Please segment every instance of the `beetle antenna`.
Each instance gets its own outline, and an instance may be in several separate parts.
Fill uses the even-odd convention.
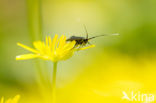
[[[108,35],[97,35],[99,36],[95,36],[88,39],[88,40],[96,38],[97,37],[106,36]]]
[[[86,39],[88,39],[88,34],[87,29],[85,25],[86,24],[83,24],[86,34]]]
[[[116,33],[114,34],[108,35],[108,34],[95,36],[88,39],[88,40],[93,39],[97,37],[105,36],[118,35],[120,34]]]

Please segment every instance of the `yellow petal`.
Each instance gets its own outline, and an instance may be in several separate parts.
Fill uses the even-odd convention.
[[[39,55],[33,54],[26,54],[22,55],[16,56],[16,60],[25,60],[32,59],[38,57],[39,57]]]
[[[61,54],[63,55],[60,60],[65,60],[70,58],[70,56],[71,58],[74,53],[73,49],[72,51],[70,51],[64,54],[65,55]]]
[[[20,43],[17,43],[17,45],[24,48],[25,49],[34,53],[38,53],[39,52],[27,46]]]
[[[43,46],[44,48],[43,44],[44,45],[41,41],[37,41],[33,42],[34,47],[41,52],[43,52]]]
[[[52,40],[51,42],[51,37],[49,35],[48,39],[49,43],[49,47],[51,48]]]
[[[20,97],[20,95],[16,95],[13,99],[13,103],[17,103],[19,101]]]
[[[95,45],[89,45],[89,46],[77,49],[77,51],[82,50],[83,50],[95,47]]]
[[[47,35],[46,37],[46,46],[48,46],[48,40],[49,42]]]
[[[61,48],[65,45],[66,41],[66,37],[63,35],[60,37],[59,48]]]
[[[58,35],[56,34],[53,39],[52,42],[52,51],[54,51],[55,50],[57,45],[57,41]]]
[[[56,49],[57,54],[63,54],[64,55],[66,53],[74,50],[75,52],[75,48],[74,47],[76,42],[74,41],[67,43],[63,46],[65,47],[59,48]]]
[[[7,99],[9,100],[5,101],[5,103],[12,103],[12,99]]]
[[[76,42],[74,41],[67,43],[66,44],[63,49],[70,49],[74,48]]]
[[[4,103],[4,96],[3,98],[2,96],[1,101],[0,103]]]

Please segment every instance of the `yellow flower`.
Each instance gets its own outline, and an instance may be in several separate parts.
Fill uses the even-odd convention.
[[[19,99],[20,99],[20,95],[17,95],[13,98],[11,98],[9,99],[4,102],[4,97],[2,97],[0,103],[18,103]]]
[[[66,38],[63,34],[58,40],[58,35],[55,35],[53,39],[49,38],[51,37],[46,37],[45,43],[41,41],[37,41],[33,42],[33,46],[36,48],[34,49],[20,43],[17,43],[17,45],[22,47],[27,50],[33,52],[29,54],[27,54],[16,56],[16,60],[25,60],[29,59],[38,58],[45,60],[50,60],[54,62],[55,62],[68,59],[73,55],[75,51],[83,50],[94,47],[96,45],[91,45],[87,47],[81,48],[78,46],[79,47],[74,47],[76,42],[74,41],[70,42],[66,42]]]

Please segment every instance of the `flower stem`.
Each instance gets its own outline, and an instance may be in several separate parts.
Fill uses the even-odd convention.
[[[27,6],[27,12],[28,26],[29,34],[31,42],[38,40],[42,40],[43,29],[42,16],[42,0],[26,0]],[[44,63],[38,60],[35,60],[36,75],[36,78],[40,93],[42,97],[43,101],[47,100],[48,96],[47,98],[47,84],[44,74],[43,75],[43,70],[47,69],[48,68],[43,68],[43,67],[41,63]]]
[[[56,103],[56,81],[57,67],[57,62],[54,62],[53,65],[53,72],[52,85],[52,100],[53,98],[52,102],[53,101],[52,103]]]
[[[28,22],[29,30],[31,38],[32,41],[37,40],[41,40],[42,38],[43,29],[42,26],[42,19],[41,12],[42,14],[41,5],[41,0],[27,0],[27,6],[28,4],[27,9],[28,15],[27,13],[28,17]]]

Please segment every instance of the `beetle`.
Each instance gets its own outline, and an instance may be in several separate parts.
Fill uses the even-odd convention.
[[[108,35],[100,35],[92,37],[90,37],[89,39],[88,34],[85,24],[84,27],[86,33],[86,37],[72,36],[65,41],[76,41],[75,47],[80,46],[85,46],[86,44],[90,44],[89,41],[90,40],[96,38],[97,37],[106,36]],[[112,35],[116,35],[118,34],[114,34]]]

